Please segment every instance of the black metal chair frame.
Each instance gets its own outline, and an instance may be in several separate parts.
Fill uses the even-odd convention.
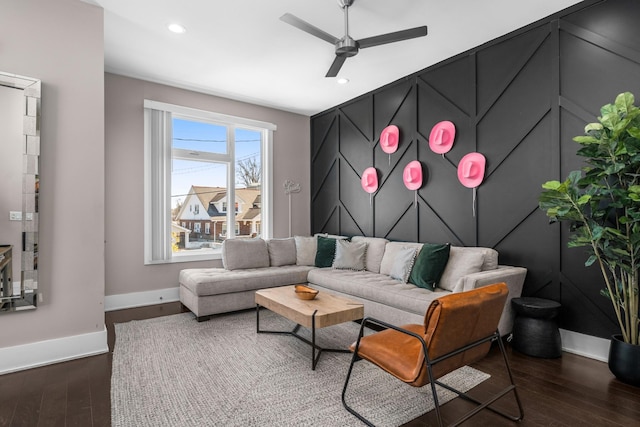
[[[426,344],[422,336],[394,325],[369,317],[363,319],[342,393],[342,403],[345,408],[368,426],[375,426],[346,403],[345,396],[349,380],[351,376],[354,363],[361,359],[358,355],[358,351],[365,326],[372,324],[385,328],[390,328],[418,339],[421,343],[429,376],[434,403],[439,427],[444,426],[440,411],[436,388],[436,384],[456,394],[463,399],[474,403],[478,406],[456,421],[451,426],[459,425],[486,408],[499,415],[516,422],[521,421],[525,415],[515,385],[505,349],[498,330],[484,338],[432,360],[429,357]],[[460,391],[433,378],[432,366],[444,360],[481,344],[497,340],[509,377],[510,385],[490,398],[482,402]],[[510,415],[489,406],[507,394],[512,390],[520,413],[516,416]]]

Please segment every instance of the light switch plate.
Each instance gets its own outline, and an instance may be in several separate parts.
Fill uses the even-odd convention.
[[[9,221],[21,221],[22,219],[22,212],[20,211],[10,211]]]

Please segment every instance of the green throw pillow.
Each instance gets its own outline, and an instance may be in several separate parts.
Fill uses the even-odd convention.
[[[450,248],[450,244],[435,244],[425,243],[416,258],[410,274],[409,282],[417,286],[434,291],[443,273],[449,258]]]
[[[331,267],[333,263],[335,255],[336,245],[336,239],[317,236],[317,250],[315,260],[315,267]]]

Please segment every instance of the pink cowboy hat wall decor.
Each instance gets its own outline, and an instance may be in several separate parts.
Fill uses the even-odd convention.
[[[399,142],[399,128],[395,125],[389,125],[382,130],[380,138],[380,145],[382,149],[385,153],[389,154],[389,166],[390,162],[391,154],[397,151]]]
[[[450,151],[453,145],[456,131],[455,126],[451,121],[441,121],[432,128],[429,139],[429,146],[432,151],[443,156],[444,158],[444,154]]]
[[[373,167],[368,167],[363,173],[361,179],[361,184],[364,191],[370,194],[370,205],[372,205],[372,194],[377,191],[378,187],[378,182],[377,169]]]
[[[403,172],[403,181],[405,186],[410,190],[415,191],[414,208],[417,208],[417,190],[422,186],[423,182],[423,176],[422,165],[419,161],[415,160],[407,164]]]
[[[486,158],[481,153],[473,152],[465,155],[459,162],[457,171],[458,179],[463,186],[473,189],[473,216],[475,216],[476,208],[476,199],[477,195],[476,191],[477,187],[481,184],[484,178],[486,163]]]

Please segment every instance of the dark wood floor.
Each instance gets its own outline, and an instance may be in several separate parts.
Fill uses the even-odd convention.
[[[614,378],[604,363],[566,353],[560,359],[537,359],[517,353],[506,346],[525,413],[525,417],[520,426],[640,426],[640,389],[623,384]],[[111,353],[0,376],[0,426],[40,426],[44,427],[63,426],[110,426],[110,393]],[[136,319],[143,319],[179,313],[183,310],[179,302],[106,313],[109,347],[112,351],[115,340],[113,324]],[[495,347],[488,357],[473,366],[493,377],[474,389],[472,394],[483,396],[505,384],[505,373],[499,352]],[[471,426],[514,426],[513,422],[504,419],[488,411],[484,411],[465,424]],[[457,399],[443,406],[442,411],[446,422],[453,422],[470,407],[468,403]],[[433,411],[405,426],[436,425]],[[516,406],[509,396],[500,403],[504,408],[513,410]]]

